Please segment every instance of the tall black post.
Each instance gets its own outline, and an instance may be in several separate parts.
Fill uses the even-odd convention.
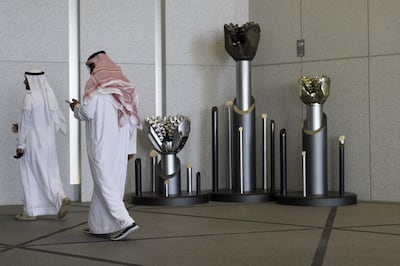
[[[218,108],[214,106],[212,109],[212,166],[213,178],[213,192],[218,192],[218,141]]]
[[[196,194],[199,195],[201,194],[201,177],[200,172],[197,172],[196,175]]]
[[[281,193],[282,195],[286,195],[287,193],[287,170],[286,151],[286,130],[284,129],[283,128],[280,132],[280,161],[281,181]]]
[[[271,182],[271,192],[275,192],[275,122],[276,121],[272,120],[270,122],[270,150],[271,156],[270,160]]]
[[[136,192],[136,196],[139,196],[139,198],[142,194],[142,187],[141,180],[142,182],[141,171],[141,160],[142,159],[139,158],[135,159],[135,180]]]
[[[267,178],[268,174],[267,160],[268,162],[267,153],[267,114],[263,114],[261,115],[262,121],[262,144],[263,148],[262,157],[262,168],[263,186],[263,190],[266,191],[268,190],[268,182]]]
[[[339,137],[339,178],[340,176],[339,183],[339,192],[340,196],[344,196],[345,191],[345,187],[344,185],[345,181],[345,177],[344,164],[345,164],[344,159],[345,154],[344,151],[344,142],[345,138],[343,135]]]

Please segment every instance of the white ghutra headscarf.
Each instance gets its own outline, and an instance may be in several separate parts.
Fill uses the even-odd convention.
[[[55,131],[61,131],[64,135],[66,132],[66,121],[59,106],[58,102],[52,89],[48,82],[44,71],[33,71],[25,72],[25,76],[28,81],[32,97],[33,108],[35,109],[35,106],[43,105],[45,117],[35,117],[35,112],[33,112],[33,118],[35,121],[35,130],[37,133],[41,143],[45,141],[46,135],[45,128],[54,125]]]

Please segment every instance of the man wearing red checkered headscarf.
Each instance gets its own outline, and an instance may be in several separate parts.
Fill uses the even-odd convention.
[[[90,71],[90,76],[86,84],[85,91],[82,104],[74,99],[71,105],[75,118],[86,122],[86,144],[90,167],[94,185],[94,189],[89,212],[87,233],[94,234],[111,234],[110,240],[120,240],[139,228],[128,212],[123,201],[127,168],[128,156],[136,153],[136,136],[137,128],[141,129],[141,123],[137,113],[137,97],[135,88],[122,73],[121,68],[112,61],[104,51],[100,51],[89,57],[86,63]]]

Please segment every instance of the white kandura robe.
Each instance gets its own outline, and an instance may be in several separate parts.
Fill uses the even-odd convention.
[[[29,92],[24,99],[21,118],[19,125],[17,140],[17,148],[22,148],[26,151],[20,159],[20,166],[21,178],[24,194],[24,209],[25,213],[31,216],[44,215],[52,215],[57,214],[62,204],[62,200],[65,196],[63,185],[61,181],[56,148],[56,139],[55,137],[56,127],[54,123],[46,124],[45,117],[45,106],[43,102],[39,101],[33,101],[32,95]]]
[[[128,122],[122,127],[118,127],[118,116],[117,103],[111,94],[102,94],[101,88],[92,98],[81,105],[76,105],[74,109],[74,116],[80,120],[86,121],[86,139],[87,150],[91,172],[94,183],[94,188],[89,213],[88,222],[88,226],[91,232],[97,234],[104,234],[114,232],[130,225],[135,221],[129,214],[124,204],[123,199],[127,172],[128,154],[132,154],[136,153],[136,126]]]

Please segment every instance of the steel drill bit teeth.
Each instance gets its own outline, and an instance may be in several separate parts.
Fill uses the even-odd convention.
[[[188,117],[181,115],[176,115],[174,116],[166,116],[162,117],[158,116],[151,116],[146,118],[145,121],[149,132],[148,137],[150,141],[156,150],[161,154],[177,153],[183,148],[189,135],[190,129],[190,121]]]

